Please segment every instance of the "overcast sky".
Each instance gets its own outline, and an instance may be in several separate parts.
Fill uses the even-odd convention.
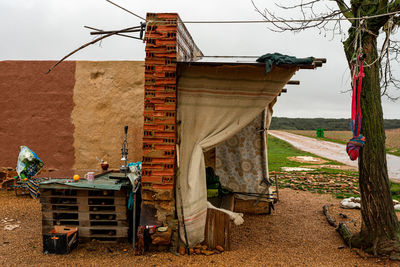
[[[351,94],[342,92],[350,89],[350,76],[339,36],[333,40],[316,30],[311,30],[297,34],[289,33],[276,33],[267,29],[268,24],[186,24],[187,27],[196,43],[205,55],[259,55],[275,52],[302,57],[310,56],[327,58],[327,64],[316,70],[301,70],[292,78],[301,81],[301,86],[287,85],[288,93],[280,96],[276,105],[274,116],[301,117],[349,118],[350,114]],[[93,39],[84,25],[102,29],[119,29],[139,25],[140,20],[103,0],[0,0],[0,60],[57,60],[81,45]],[[256,20],[261,19],[254,9],[250,0],[204,0],[200,1],[176,0],[150,0],[142,1],[114,0],[119,4],[144,17],[147,12],[177,12],[183,20]],[[144,44],[138,40],[116,36],[104,40],[100,45],[93,45],[72,56],[69,60],[145,60]],[[400,101],[393,103],[383,97],[384,117],[400,119]],[[276,10],[272,1],[254,0],[258,6]],[[400,96],[400,91],[392,91],[393,96]]]

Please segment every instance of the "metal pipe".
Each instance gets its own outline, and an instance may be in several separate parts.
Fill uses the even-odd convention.
[[[132,231],[133,239],[132,241],[133,249],[135,249],[136,243],[136,209],[137,195],[136,197],[137,192],[140,187],[140,182],[139,180],[134,190],[133,191],[134,194],[133,199],[133,214]],[[134,187],[135,185],[133,184],[132,186]]]
[[[133,202],[132,221],[132,237],[133,235],[132,244],[134,250],[136,245],[136,237],[136,193],[134,193],[133,198]]]

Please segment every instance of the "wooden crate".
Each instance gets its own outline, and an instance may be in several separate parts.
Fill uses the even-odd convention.
[[[257,201],[252,199],[250,200],[244,200],[236,198],[235,197],[235,202],[234,211],[238,213],[251,214],[270,214],[271,212],[271,206],[270,202],[266,201],[260,201],[255,205],[253,204]]]
[[[42,205],[42,232],[46,233],[52,229],[54,225],[61,225],[78,227],[80,242],[88,242],[94,239],[104,242],[123,242],[128,240],[128,232],[129,226],[127,214],[127,194],[126,190],[117,191],[107,190],[89,190],[67,189],[42,189],[40,200]]]
[[[71,250],[75,248],[78,244],[79,237],[78,236],[78,227],[55,226],[49,233],[43,233],[43,254],[67,254],[71,252]]]
[[[230,220],[229,215],[220,211],[213,209],[207,209],[207,215],[205,231],[205,242],[209,248],[213,249],[218,245],[223,247],[227,251],[231,250],[230,234],[231,230],[231,224]]]

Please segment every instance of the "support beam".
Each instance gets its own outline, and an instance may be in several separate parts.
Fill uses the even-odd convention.
[[[287,89],[285,88],[283,88],[279,94],[278,96],[281,96],[282,93],[287,93]]]
[[[300,85],[300,81],[298,80],[291,80],[287,82],[287,84],[292,85]]]
[[[327,61],[327,59],[325,58],[316,58],[313,60],[317,61],[321,61],[319,62],[326,63]]]

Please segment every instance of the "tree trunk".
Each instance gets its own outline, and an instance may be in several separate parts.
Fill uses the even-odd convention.
[[[371,67],[364,67],[365,76],[362,82],[361,100],[362,122],[361,133],[366,137],[366,143],[360,152],[359,161],[359,180],[361,199],[362,227],[358,237],[353,239],[354,246],[361,247],[374,254],[385,255],[389,255],[398,248],[398,239],[399,224],[393,207],[388,176],[387,167],[385,145],[385,136],[383,120],[383,115],[381,103],[381,94],[379,76],[379,70],[380,64],[377,60]],[[365,62],[372,63],[378,58],[377,43],[377,37],[364,31],[362,33],[362,45],[363,51],[366,55]],[[354,45],[355,33],[354,29],[350,29],[349,33],[349,37],[344,43],[344,49],[350,66],[354,54]],[[370,30],[377,33],[378,34],[377,30]]]

